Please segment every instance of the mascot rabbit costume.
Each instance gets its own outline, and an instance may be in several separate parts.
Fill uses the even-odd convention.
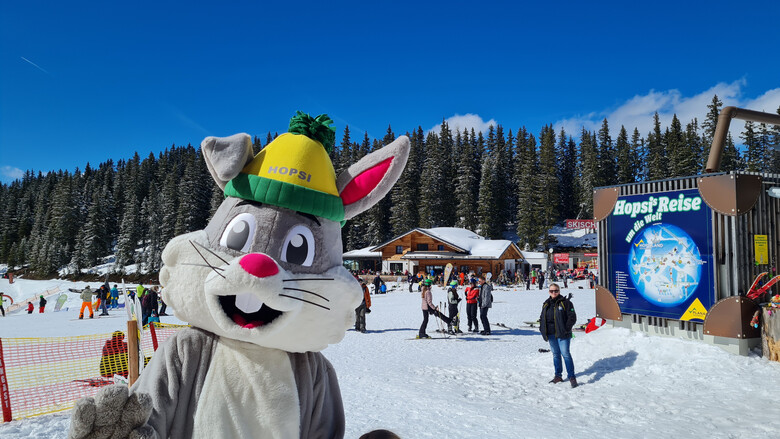
[[[345,221],[370,208],[388,193],[404,169],[410,148],[406,136],[368,155],[336,177],[329,155],[336,135],[326,114],[313,118],[299,112],[290,122],[289,132],[281,135],[253,157],[250,135],[240,134],[224,138],[207,137],[200,146],[210,173],[227,196],[205,229],[173,238],[164,249],[160,280],[176,316],[192,325],[170,337],[157,351],[132,388],[120,385],[108,386],[94,397],[78,401],[73,411],[69,438],[336,438],[344,436],[344,413],[337,377],[330,363],[319,351],[341,340],[352,323],[354,311],[363,298],[359,283],[342,265],[341,227]]]

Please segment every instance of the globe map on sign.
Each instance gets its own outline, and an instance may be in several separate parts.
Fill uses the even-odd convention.
[[[695,291],[701,278],[703,261],[698,247],[687,233],[677,226],[659,223],[649,226],[636,236],[632,242],[628,257],[628,262],[631,278],[637,290],[646,300],[655,305],[663,307],[673,307],[685,302]]]

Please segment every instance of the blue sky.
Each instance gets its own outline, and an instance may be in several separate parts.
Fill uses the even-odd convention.
[[[491,122],[515,131],[523,125],[536,134],[544,124],[553,123],[575,135],[583,125],[591,130],[607,117],[615,137],[621,123],[646,135],[656,110],[667,122],[675,112],[683,122],[703,116],[714,92],[728,105],[774,112],[780,105],[780,59],[777,55],[779,1],[740,3],[722,1],[626,2],[456,2],[259,2],[112,2],[27,0],[0,3],[0,181],[7,182],[28,169],[45,172],[131,157],[136,150],[143,157],[173,145],[198,144],[207,135],[226,136],[242,131],[265,139],[266,132],[285,132],[289,118],[299,109],[312,114],[327,113],[335,120],[339,139],[345,125],[349,125],[354,139],[382,137],[389,124],[398,135],[416,128],[433,129],[445,119],[458,126],[483,129]]]

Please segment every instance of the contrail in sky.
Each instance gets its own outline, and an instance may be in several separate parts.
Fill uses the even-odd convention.
[[[51,73],[42,68],[36,64],[29,60],[24,57],[19,57],[23,60],[37,68],[43,72],[49,75],[51,75]]]

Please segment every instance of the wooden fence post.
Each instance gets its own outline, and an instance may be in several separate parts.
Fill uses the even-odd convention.
[[[131,387],[139,377],[139,351],[138,328],[138,322],[133,319],[127,321],[128,333],[128,356],[129,354],[128,363],[128,383]]]

